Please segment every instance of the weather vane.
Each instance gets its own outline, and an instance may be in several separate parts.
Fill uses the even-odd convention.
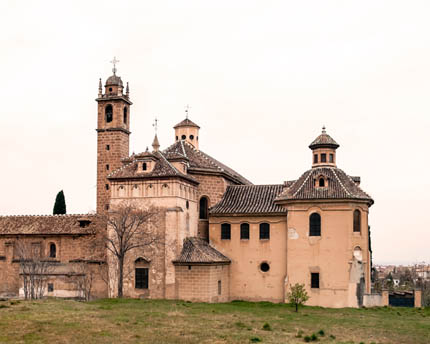
[[[158,120],[155,116],[154,123],[152,124],[155,130],[155,134],[157,134],[158,126]]]
[[[117,70],[116,67],[116,63],[119,63],[120,61],[116,59],[115,55],[112,61],[109,61],[113,64],[113,68],[112,70],[115,76]]]
[[[188,120],[189,110],[191,108],[188,103],[185,107],[186,120],[187,118]]]

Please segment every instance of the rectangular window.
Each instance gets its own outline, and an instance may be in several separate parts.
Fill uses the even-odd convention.
[[[331,154],[329,156],[329,162],[332,163],[334,162],[334,156],[335,155]]]
[[[107,190],[109,190],[109,184],[105,184],[106,191]]]
[[[221,295],[222,291],[222,289],[221,280],[218,280],[218,295]]]
[[[110,145],[106,145],[106,150],[109,151],[110,149]]]
[[[242,223],[240,226],[240,239],[243,240],[249,240],[249,224],[247,223]]]
[[[318,163],[318,155],[316,154],[314,154],[314,163]]]
[[[326,162],[326,155],[327,154],[323,153],[321,155],[321,162]]]
[[[53,283],[48,283],[48,292],[53,292],[54,291],[54,287]]]
[[[148,282],[149,278],[148,277],[149,273],[149,269],[147,268],[136,268],[135,271],[135,288],[138,289],[148,289]]]
[[[106,165],[106,170],[109,170],[110,168],[109,164]]]
[[[221,239],[226,240],[230,240],[231,238],[231,225],[226,223],[222,223],[224,224],[221,224]]]
[[[270,225],[267,223],[261,223],[260,226],[260,240],[263,239],[270,239]]]
[[[319,273],[311,273],[311,288],[319,288]]]

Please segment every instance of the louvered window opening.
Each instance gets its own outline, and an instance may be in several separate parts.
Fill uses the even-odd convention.
[[[231,225],[227,223],[225,223],[221,225],[221,239],[224,240],[230,240],[231,238]]]
[[[318,213],[314,213],[310,215],[309,224],[310,229],[309,230],[309,235],[312,236],[321,236],[321,218],[319,214]]]
[[[240,226],[240,239],[244,240],[248,240],[250,237],[249,231],[250,227],[248,223],[242,223]]]
[[[138,289],[148,289],[148,285],[149,269],[147,268],[136,268],[135,271],[135,288]]]
[[[270,225],[267,223],[261,223],[260,226],[260,240],[265,239],[270,239]]]

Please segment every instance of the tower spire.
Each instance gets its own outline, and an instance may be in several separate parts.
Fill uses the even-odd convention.
[[[99,81],[98,96],[99,98],[102,97],[102,81],[100,77]]]
[[[127,81],[126,88],[126,97],[129,97],[129,84]]]

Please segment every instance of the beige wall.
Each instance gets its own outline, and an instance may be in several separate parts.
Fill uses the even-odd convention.
[[[186,237],[197,235],[198,227],[198,208],[196,198],[196,188],[189,184],[184,183],[178,180],[160,180],[156,181],[144,181],[124,183],[112,182],[112,194],[111,205],[112,209],[125,202],[131,202],[141,208],[153,206],[159,209],[160,215],[157,222],[153,224],[163,241],[156,246],[143,249],[137,248],[129,252],[126,258],[125,266],[124,295],[131,297],[166,298],[170,299],[175,298],[175,269],[172,262],[181,252],[183,241]],[[149,290],[135,289],[135,260],[140,257],[149,261]],[[115,260],[109,256],[111,281],[110,292],[113,297],[117,292],[115,273],[116,269]]]
[[[219,251],[231,259],[230,272],[230,300],[239,299],[260,301],[264,300],[276,302],[284,302],[284,281],[287,271],[287,242],[286,217],[280,216],[274,216],[256,217],[249,216],[245,217],[211,217],[209,226],[210,244]],[[265,222],[270,223],[270,240],[259,240],[259,224]],[[250,240],[240,240],[240,224],[247,221],[250,225]],[[231,223],[231,240],[221,240],[221,223]],[[260,270],[260,263],[266,262],[270,265],[270,269],[267,273]]]
[[[177,293],[176,298],[190,301],[209,302],[225,302],[229,300],[229,265],[176,265],[176,277]],[[220,281],[220,291],[218,288]]]
[[[313,203],[309,202],[286,206],[288,211],[288,286],[297,283],[304,283],[310,297],[307,305],[316,305],[328,307],[358,307],[357,286],[361,277],[365,277],[365,284],[364,293],[370,293],[370,254],[368,244],[368,210],[367,205],[358,203]],[[309,236],[309,215],[317,211],[321,216],[321,237]],[[361,233],[353,233],[353,212],[356,208],[361,211]],[[318,272],[320,276],[320,289],[311,289],[311,272]],[[353,256],[355,247],[360,247],[362,254],[361,262]]]

